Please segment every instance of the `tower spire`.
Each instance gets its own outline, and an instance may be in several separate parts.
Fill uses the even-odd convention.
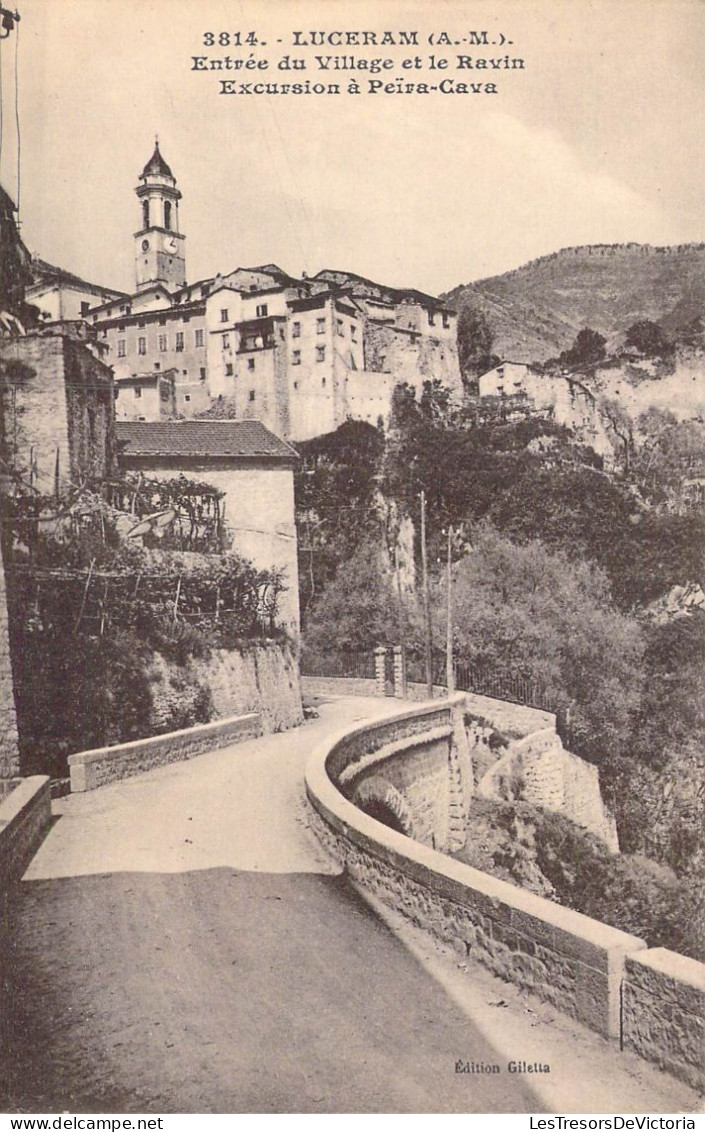
[[[184,237],[179,230],[178,206],[181,196],[175,177],[160,151],[158,134],[155,133],[155,144],[153,153],[139,177],[139,183],[135,191],[141,206],[141,228],[135,233],[136,269],[136,285],[138,291],[159,283],[172,291],[185,284],[185,262]]]

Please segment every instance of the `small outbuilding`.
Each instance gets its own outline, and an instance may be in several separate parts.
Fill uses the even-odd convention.
[[[155,478],[172,478],[181,474],[211,485],[224,494],[224,525],[232,540],[232,549],[250,560],[257,568],[283,570],[286,589],[280,601],[280,623],[297,638],[299,629],[298,573],[293,474],[298,458],[297,452],[258,421],[190,420],[186,421],[116,421],[119,466],[126,471],[138,471]]]

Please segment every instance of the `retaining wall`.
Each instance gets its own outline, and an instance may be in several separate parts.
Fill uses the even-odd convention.
[[[311,696],[375,696],[377,691],[376,681],[372,678],[342,678],[330,677],[302,676],[301,685],[303,694]]]
[[[664,948],[657,948],[627,958],[623,989],[622,1018],[622,1036],[624,1045],[685,1081],[694,1088],[705,1089],[705,965]]]
[[[385,720],[342,731],[312,754],[305,773],[313,830],[355,883],[459,951],[606,1036],[619,1040],[624,1025],[624,1043],[693,1084],[693,1050],[701,1030],[695,1024],[703,1005],[694,993],[696,977],[703,978],[704,966],[678,956],[681,966],[666,963],[639,938],[613,928],[456,861],[393,830],[360,811],[338,788],[341,775],[364,754],[393,740],[395,723],[408,719],[408,711]],[[438,729],[439,702],[428,702],[415,710],[415,729]],[[464,700],[460,694],[445,701],[449,707]],[[689,1014],[687,1021],[676,1016],[682,1005]]]
[[[20,878],[43,838],[51,819],[50,781],[48,776],[38,775],[25,778],[4,781],[0,798],[0,892]]]
[[[262,733],[261,717],[256,713],[250,713],[148,738],[138,740],[112,747],[99,748],[74,754],[68,758],[72,792],[83,792],[167,764],[188,759],[217,748],[258,736]]]

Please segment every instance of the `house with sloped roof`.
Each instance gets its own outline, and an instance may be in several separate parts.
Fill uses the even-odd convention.
[[[295,638],[299,631],[298,575],[293,476],[298,459],[297,452],[258,421],[204,420],[177,421],[117,421],[116,426],[119,465],[124,471],[141,472],[148,477],[168,479],[183,475],[209,484],[223,493],[224,524],[232,550],[246,557],[259,569],[282,570],[286,589],[280,599],[280,622]]]
[[[41,322],[75,321],[87,318],[89,310],[100,304],[126,298],[124,293],[86,281],[75,274],[45,261],[34,255],[30,262],[31,281],[26,292],[26,302],[38,309]]]

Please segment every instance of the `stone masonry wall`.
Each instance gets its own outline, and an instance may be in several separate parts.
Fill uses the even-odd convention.
[[[453,860],[379,822],[353,805],[336,786],[368,767],[375,776],[385,769],[384,744],[395,722],[403,732],[412,721],[417,738],[425,716],[430,738],[446,726],[454,696],[444,714],[429,704],[410,721],[408,711],[378,724],[359,727],[314,751],[305,769],[311,828],[351,881],[467,957],[578,1019],[596,1031],[615,1039],[698,1089],[705,1083],[702,1060],[705,1019],[705,965],[663,949],[647,950],[644,941]]]
[[[61,334],[37,335],[0,342],[0,358],[27,366],[27,376],[14,380],[12,395],[5,394],[5,441],[9,459],[18,470],[26,474],[33,459],[36,469],[34,484],[42,492],[53,492],[58,453],[59,482],[62,487],[87,477],[98,477],[111,474],[115,450],[113,393],[111,372],[85,345]]]
[[[14,789],[0,798],[0,892],[19,879],[44,836],[51,818],[51,804],[49,778],[45,776],[33,776],[15,781]]]
[[[372,838],[365,831],[370,827],[356,822],[356,829],[322,809],[309,789],[309,796],[315,811],[311,819],[314,831],[334,858],[345,868],[350,879],[464,956],[478,962],[496,974],[544,1000],[605,1036],[618,1037],[620,1026],[620,988],[625,955],[646,947],[644,941],[599,923],[420,846],[376,823],[378,833]],[[361,823],[373,821],[361,814]],[[399,847],[406,840],[409,850]]]
[[[40,491],[49,493],[53,490],[57,455],[61,483],[70,478],[70,467],[68,426],[64,385],[64,364],[63,341],[60,337],[28,337],[3,341],[0,345],[0,356],[5,361],[13,361],[27,367],[29,371],[25,379],[15,381],[12,397],[5,393],[5,442],[9,461],[21,472],[29,472],[30,460],[34,459],[36,468],[35,485]]]
[[[388,757],[384,757],[384,747],[380,751],[380,761],[373,763],[356,776],[352,793],[346,789],[345,793],[364,809],[364,803],[360,802],[362,789],[372,781],[378,786],[377,792],[373,795],[379,801],[386,801],[388,786],[400,795],[409,814],[410,826],[409,835],[422,843],[432,847],[445,848],[447,843],[449,806],[448,735],[443,739],[411,745]]]
[[[608,811],[601,797],[598,768],[564,749],[554,728],[545,728],[511,743],[508,749],[486,772],[478,784],[478,795],[487,798],[524,801],[563,815],[600,838],[612,852],[618,852],[619,848],[615,818]]]
[[[170,763],[187,760],[203,753],[257,736],[261,734],[261,720],[255,712],[247,715],[223,720],[124,744],[77,753],[68,757],[72,792],[84,792]]]
[[[705,1089],[705,965],[663,948],[657,948],[627,958],[623,990],[622,1019],[622,1044],[698,1089]]]
[[[199,678],[210,689],[217,717],[222,717],[255,711],[260,715],[265,732],[276,732],[296,726],[303,721],[300,679],[295,651],[287,643],[273,642],[242,645],[240,650],[214,649],[209,659],[197,663]]]
[[[8,615],[4,566],[0,546],[0,779],[8,779],[20,773],[17,723],[13,687],[13,680],[8,631]]]

